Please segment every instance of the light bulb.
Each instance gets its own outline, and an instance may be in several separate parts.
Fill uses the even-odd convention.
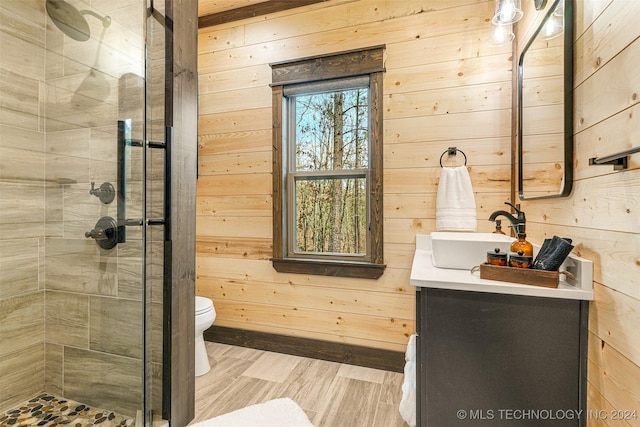
[[[503,7],[500,12],[500,21],[503,22],[511,22],[511,21],[515,16],[515,11],[513,3],[510,1],[506,1],[508,2],[505,2]]]
[[[490,42],[491,46],[501,46],[506,44],[512,42],[515,36],[511,29],[511,25],[497,25],[494,30]]]
[[[547,40],[553,39],[563,33],[563,28],[562,19],[554,15],[551,15],[545,24],[543,30],[542,29],[544,39]]]
[[[555,23],[553,19],[549,19],[547,23],[545,24],[544,31],[546,37],[552,36],[555,30]]]

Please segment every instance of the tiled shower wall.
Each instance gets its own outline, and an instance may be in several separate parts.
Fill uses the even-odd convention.
[[[100,249],[93,240],[84,237],[100,217],[106,215],[116,218],[116,201],[106,205],[88,192],[93,181],[98,188],[104,181],[116,185],[117,119],[133,118],[139,129],[142,115],[122,117],[123,99],[141,107],[143,92],[140,85],[121,86],[120,78],[125,72],[144,76],[142,32],[145,5],[139,0],[109,1],[105,0],[69,1],[79,9],[89,9],[112,18],[111,25],[103,32],[102,23],[87,15],[93,37],[87,42],[77,42],[63,35],[46,16],[44,0],[1,0],[0,5],[0,382],[0,409],[8,407],[43,390],[133,416],[140,406],[142,397],[142,251],[140,235],[133,226],[127,242],[111,250]],[[130,172],[129,210],[132,218],[140,215],[141,172]]]
[[[43,389],[45,376],[44,341],[44,268],[45,212],[45,140],[40,104],[45,76],[45,24],[42,4],[10,0],[0,2],[0,272],[0,409],[21,401],[26,397]]]

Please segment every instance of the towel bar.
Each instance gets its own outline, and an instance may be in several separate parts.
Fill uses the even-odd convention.
[[[594,158],[589,158],[589,165],[613,165],[615,170],[622,170],[628,168],[628,156],[635,153],[640,152],[640,146],[638,147],[632,148],[621,152],[604,157]]]

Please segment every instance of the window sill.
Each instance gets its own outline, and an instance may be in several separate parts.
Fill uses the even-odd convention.
[[[374,279],[379,278],[383,273],[387,265],[360,262],[332,261],[284,258],[272,259],[272,263],[275,270],[279,272],[289,273],[344,277]]]

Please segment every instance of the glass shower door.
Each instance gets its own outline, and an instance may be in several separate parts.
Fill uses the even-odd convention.
[[[25,401],[46,402],[60,419],[102,415],[113,424],[118,420],[148,421],[154,398],[151,391],[161,369],[152,364],[151,351],[154,339],[162,343],[162,334],[152,333],[152,292],[147,283],[147,146],[147,83],[146,0],[1,0],[0,11],[0,415],[20,407]],[[128,123],[128,145],[119,153],[118,123]],[[38,418],[43,412],[32,404],[25,415]],[[127,159],[123,168],[119,154]]]

